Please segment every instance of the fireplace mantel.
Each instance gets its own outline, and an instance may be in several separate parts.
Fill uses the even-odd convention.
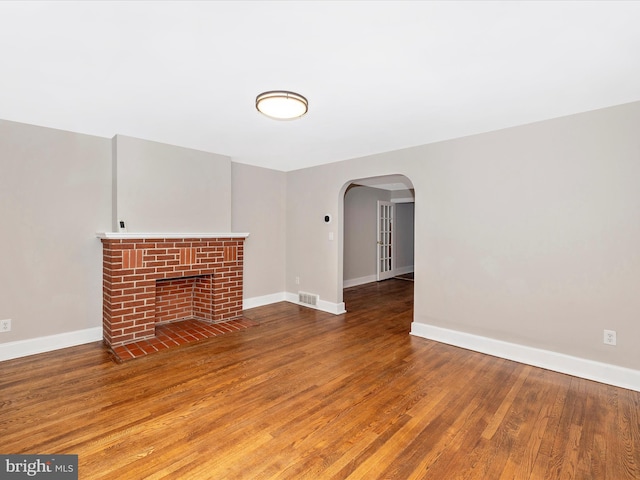
[[[216,238],[247,238],[250,233],[175,233],[153,233],[131,232],[97,232],[96,237],[100,239],[111,239],[115,240],[120,239],[174,239],[199,238],[203,239]]]

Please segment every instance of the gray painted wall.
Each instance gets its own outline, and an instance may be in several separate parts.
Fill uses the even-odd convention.
[[[39,337],[100,326],[102,321],[102,245],[95,235],[97,231],[109,231],[111,226],[111,157],[110,140],[101,138],[0,120],[0,226],[0,319],[12,318],[12,331],[0,335],[0,343]]]
[[[414,230],[415,212],[414,203],[396,203],[395,206],[396,245],[394,251],[396,264],[395,265],[396,269],[401,271],[413,269],[414,263]]]
[[[115,164],[114,189],[116,193],[114,220],[125,220],[129,232],[171,232],[175,233],[190,232],[229,232],[231,228],[231,161],[229,157],[141,139],[118,135],[113,138],[113,155]]]
[[[299,273],[310,279],[306,289],[332,302],[342,302],[342,243],[326,241],[324,225],[310,220],[314,213],[332,212],[342,225],[344,191],[352,179],[404,173],[415,186],[415,294],[414,321],[640,370],[640,351],[634,343],[640,336],[640,295],[636,294],[640,279],[640,190],[637,183],[640,176],[640,102],[628,104],[474,136],[289,172],[287,176],[288,199],[287,210],[287,289],[294,292],[293,277]],[[618,331],[617,347],[602,345],[604,328]]]
[[[344,264],[343,277],[345,282],[375,276],[376,270],[377,201],[390,201],[390,192],[380,189],[356,185],[351,185],[346,191],[344,201]]]
[[[286,174],[282,172],[241,164],[233,163],[232,168],[233,193],[232,198],[232,232],[249,232],[250,236],[245,240],[244,279],[244,298],[254,298],[284,292],[285,266],[285,250],[286,246],[285,229]]]

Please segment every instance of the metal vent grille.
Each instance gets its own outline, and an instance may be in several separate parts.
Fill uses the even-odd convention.
[[[307,293],[303,292],[299,292],[299,302],[305,304],[309,305],[316,306],[319,298],[319,296],[315,294]]]

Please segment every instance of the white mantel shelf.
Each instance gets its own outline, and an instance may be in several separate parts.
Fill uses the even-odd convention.
[[[250,233],[166,233],[155,233],[133,232],[97,232],[96,237],[102,239],[172,239],[195,238],[247,238]]]

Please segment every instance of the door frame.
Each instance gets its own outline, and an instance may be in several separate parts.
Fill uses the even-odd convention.
[[[377,200],[377,225],[376,248],[376,277],[377,281],[385,280],[391,278],[395,275],[395,257],[394,253],[395,241],[395,226],[394,228],[395,206],[393,202]]]

